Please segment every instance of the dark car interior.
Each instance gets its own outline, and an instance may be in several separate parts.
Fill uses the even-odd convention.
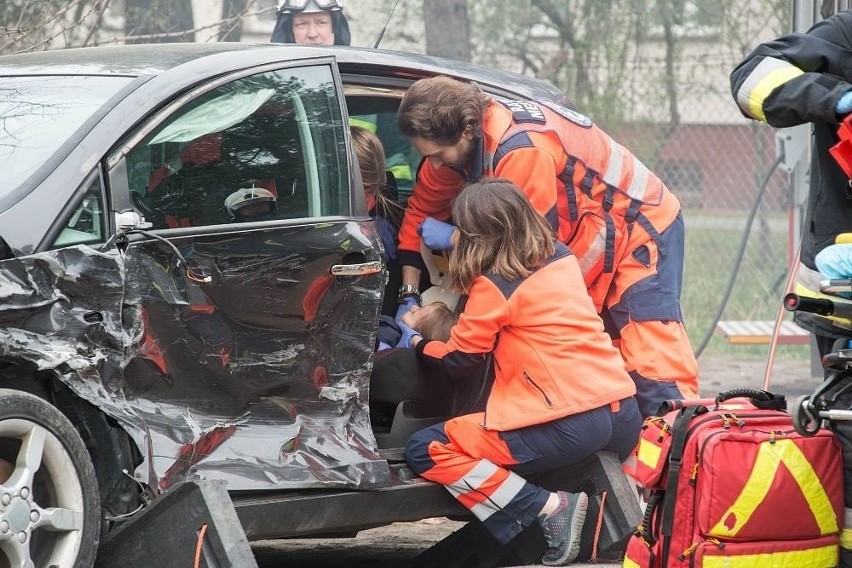
[[[349,95],[346,99],[351,124],[363,121],[370,123],[374,132],[382,142],[385,150],[386,165],[389,171],[393,173],[397,186],[399,203],[404,205],[411,194],[417,167],[420,161],[420,156],[398,129],[396,119],[400,99],[395,97],[358,95]]]
[[[140,183],[131,185],[135,202],[157,229],[228,223],[234,221],[225,206],[225,198],[240,188],[261,187],[270,191],[278,198],[275,218],[296,218],[308,216],[308,202],[305,171],[300,134],[290,108],[274,103],[265,105],[241,122],[219,132],[205,134],[186,143],[167,142],[149,147],[148,163],[141,168],[152,172],[140,192]],[[138,160],[144,160],[143,156],[133,156]],[[131,164],[131,171],[139,165]]]
[[[408,438],[420,429],[469,413],[483,411],[494,377],[491,356],[486,357],[480,369],[464,380],[456,381],[441,373],[428,371],[417,361],[415,352],[410,349],[389,349],[375,354],[370,391],[370,412],[371,422],[378,446],[386,459],[405,459],[402,451]]]
[[[493,377],[490,360],[469,380],[457,383],[439,373],[427,371],[417,360],[412,349],[389,349],[375,353],[370,392],[370,414],[372,427],[383,456],[390,460],[404,460],[404,447],[408,438],[418,430],[462,414],[483,410]],[[400,98],[386,93],[373,95],[360,93],[347,95],[346,102],[350,117],[350,124],[364,125],[375,133],[384,145],[386,166],[396,186],[398,203],[404,206],[412,192],[416,173],[421,157],[399,130],[396,119]],[[396,292],[401,281],[398,274],[400,266],[390,263],[391,276],[386,291],[383,312],[392,316],[396,310]],[[420,287],[424,291],[431,285],[425,272]]]

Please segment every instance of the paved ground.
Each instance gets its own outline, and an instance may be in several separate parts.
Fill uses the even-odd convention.
[[[461,527],[463,523],[438,518],[412,523],[401,523],[360,533],[356,538],[348,539],[298,540],[256,543],[254,548],[260,568],[275,568],[283,566],[290,568],[395,568],[408,566],[419,553]],[[726,359],[705,357],[700,360],[702,396],[714,396],[723,390],[744,387],[761,389],[763,385],[766,364],[762,361],[731,361]],[[769,390],[786,394],[791,401],[797,396],[810,393],[820,382],[811,376],[809,361],[793,361],[781,359],[774,362]],[[599,563],[595,564],[576,564],[573,566],[619,567],[621,563]]]

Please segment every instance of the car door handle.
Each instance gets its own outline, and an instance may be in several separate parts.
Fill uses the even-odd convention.
[[[371,261],[369,262],[350,264],[336,264],[331,267],[331,274],[334,276],[358,276],[376,274],[382,270],[382,265],[381,261]]]

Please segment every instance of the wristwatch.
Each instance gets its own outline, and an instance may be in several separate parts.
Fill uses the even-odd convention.
[[[398,298],[401,304],[405,298],[413,296],[417,300],[418,304],[422,301],[421,295],[417,286],[410,284],[403,284],[399,289],[399,293]]]

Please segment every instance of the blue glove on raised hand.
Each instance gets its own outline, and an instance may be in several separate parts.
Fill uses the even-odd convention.
[[[412,341],[415,337],[420,337],[422,340],[422,335],[409,326],[401,322],[397,322],[401,330],[402,334],[396,346],[398,348],[406,348],[410,349],[413,348]]]
[[[413,296],[408,296],[401,300],[399,307],[394,318],[397,325],[402,326],[401,317],[411,309],[415,305],[419,305],[415,296],[411,295]]]
[[[452,240],[452,235],[456,228],[455,226],[435,219],[428,216],[421,224],[418,229],[418,233],[428,248],[434,251],[441,251],[453,249]]]
[[[835,112],[839,115],[844,115],[849,114],[852,110],[852,90],[845,93],[840,97],[836,103],[835,108]]]

